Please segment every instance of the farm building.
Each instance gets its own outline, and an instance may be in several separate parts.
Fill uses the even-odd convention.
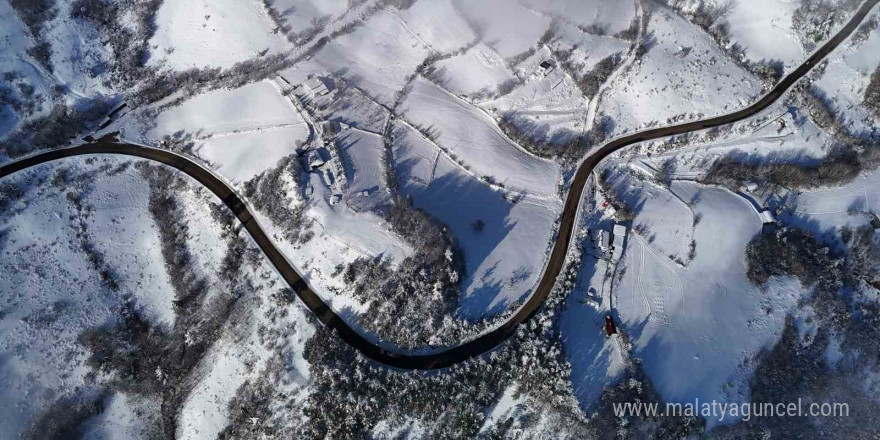
[[[307,164],[310,170],[315,170],[323,166],[325,162],[317,150],[311,150],[307,153],[306,160]]]
[[[610,247],[610,232],[602,229],[590,229],[590,238],[593,249],[593,254],[598,258],[604,258]]]
[[[305,88],[315,96],[324,96],[330,94],[333,90],[335,88],[335,84],[331,78],[326,78],[312,77],[304,83]]]

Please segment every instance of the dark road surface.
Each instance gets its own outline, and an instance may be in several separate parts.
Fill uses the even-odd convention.
[[[94,154],[118,154],[153,160],[173,167],[195,179],[220,198],[235,214],[280,274],[310,310],[326,325],[335,330],[344,341],[375,361],[397,368],[429,370],[447,367],[491,350],[512,335],[520,324],[530,318],[541,306],[549,294],[563,266],[574,228],[579,203],[588,178],[598,163],[611,154],[627,146],[644,141],[701,130],[739,121],[757,114],[772,104],[850,35],[880,0],[867,0],[845,26],[795,70],[785,77],[767,94],[750,106],[732,113],[693,122],[647,130],[614,139],[593,152],[580,164],[567,195],[557,237],[541,279],[533,294],[516,314],[498,328],[473,340],[439,352],[423,355],[408,355],[392,353],[370,342],[350,327],[316,294],[291,265],[254,219],[253,214],[234,190],[213,174],[191,160],[171,152],[130,144],[103,141],[64,149],[53,150],[27,157],[0,167],[0,178],[43,163],[74,156]]]

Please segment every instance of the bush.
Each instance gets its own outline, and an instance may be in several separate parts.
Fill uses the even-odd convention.
[[[767,158],[749,158],[735,152],[715,162],[701,181],[705,183],[722,185],[735,190],[758,176],[767,183],[790,188],[816,188],[821,186],[846,184],[854,180],[861,172],[876,168],[880,163],[880,153],[875,146],[868,146],[857,150],[851,147],[837,146],[819,164],[779,163],[761,163]]]
[[[758,235],[749,243],[746,250],[747,264],[747,276],[752,283],[764,284],[773,276],[793,276],[798,278],[805,287],[816,286],[827,291],[836,291],[843,283],[843,258],[834,256],[828,247],[816,240],[811,233],[802,229],[783,227],[772,233]]]
[[[436,338],[458,307],[459,287],[464,269],[463,257],[450,234],[448,228],[422,211],[413,207],[409,201],[398,196],[386,217],[394,232],[402,236],[416,251],[393,268],[387,260],[360,258],[349,264],[344,271],[344,279],[353,289],[353,295],[368,306],[367,310],[361,317],[361,324],[370,331],[404,348],[414,348],[438,342]]]
[[[256,176],[244,184],[244,194],[257,210],[263,213],[276,225],[283,229],[285,238],[292,243],[304,244],[310,240],[311,236],[308,229],[313,222],[305,214],[305,207],[302,203],[294,207],[289,207],[292,201],[303,201],[299,193],[304,171],[299,159],[296,155],[290,155],[281,159],[275,167]],[[296,187],[290,191],[284,177],[289,177],[294,183]]]
[[[85,393],[61,397],[53,402],[48,408],[38,415],[27,430],[17,438],[21,440],[64,440],[74,438],[81,438],[86,424],[92,417],[101,413],[104,409],[103,401],[107,394],[106,390],[96,393]]]
[[[561,157],[572,159],[580,158],[589,146],[585,137],[571,132],[567,138],[564,133],[557,132],[550,135],[550,139],[547,139],[546,128],[538,126],[528,119],[518,117],[515,113],[511,112],[504,115],[498,122],[498,126],[504,134],[520,147],[538,156],[546,158]]]
[[[871,76],[869,85],[866,87],[864,96],[863,105],[873,114],[875,118],[880,118],[880,66],[879,64]]]

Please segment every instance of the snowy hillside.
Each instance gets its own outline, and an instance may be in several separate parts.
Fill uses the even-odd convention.
[[[0,0],[0,384],[0,439],[594,439],[869,438],[880,430],[880,347],[880,193],[880,11],[877,0],[239,0]],[[686,405],[697,401],[730,405],[847,403],[850,414],[752,418],[706,413],[656,415],[622,410],[624,404]]]

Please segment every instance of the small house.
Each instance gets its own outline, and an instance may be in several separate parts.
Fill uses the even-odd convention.
[[[605,253],[609,251],[610,243],[610,235],[609,231],[604,230],[600,229],[590,229],[590,237],[594,250],[594,254],[598,257],[604,257]]]
[[[539,71],[544,74],[549,73],[554,67],[554,63],[550,60],[543,60],[539,65]]]
[[[759,216],[761,217],[763,224],[771,224],[775,223],[775,217],[772,212],[768,209],[765,209],[759,212]]]

